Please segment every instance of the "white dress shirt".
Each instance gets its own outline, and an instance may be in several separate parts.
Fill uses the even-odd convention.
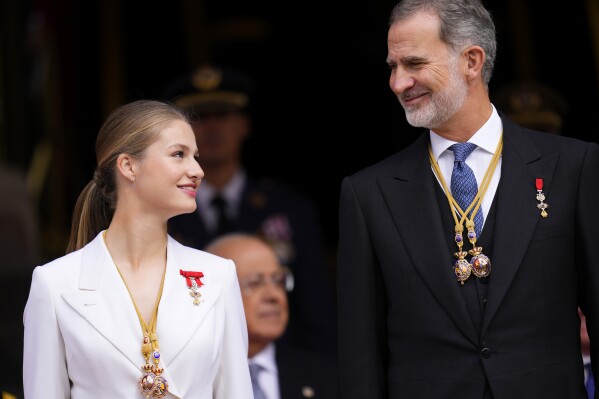
[[[268,399],[280,399],[280,394],[278,376],[278,369],[276,364],[275,353],[276,349],[274,343],[270,343],[268,346],[248,360],[249,364],[255,363],[261,366],[262,370],[258,376],[258,381],[267,398]]]
[[[467,141],[478,146],[466,159],[466,163],[473,171],[479,187],[495,153],[497,146],[502,135],[503,129],[501,119],[493,105],[492,114],[485,124]],[[447,187],[450,187],[451,178],[455,156],[453,151],[448,148],[456,142],[443,138],[431,130],[430,135],[432,152],[436,160],[443,175]],[[501,157],[494,172],[482,202],[481,207],[485,221],[490,209],[499,183],[501,171]]]
[[[590,363],[591,363],[591,360],[590,355],[583,355],[583,365],[585,366]],[[584,378],[585,386],[589,377],[589,373],[586,367],[584,369]]]

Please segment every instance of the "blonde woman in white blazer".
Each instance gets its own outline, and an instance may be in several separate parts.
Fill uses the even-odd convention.
[[[248,344],[246,323],[234,263],[229,260],[183,246],[167,235],[167,221],[171,216],[195,211],[195,193],[204,174],[195,157],[197,149],[194,135],[185,115],[171,105],[155,101],[140,100],[121,107],[112,113],[101,128],[96,142],[97,168],[93,179],[82,192],[76,204],[67,255],[35,269],[24,315],[25,332],[23,373],[25,398],[113,399],[118,398],[253,399],[247,362]]]

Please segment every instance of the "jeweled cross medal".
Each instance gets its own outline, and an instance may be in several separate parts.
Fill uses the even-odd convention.
[[[542,190],[543,188],[543,179],[541,178],[536,178],[535,180],[535,184],[537,191],[536,199],[540,202],[537,204],[537,208],[541,210],[541,215],[544,219],[545,218],[549,215],[548,214],[546,210],[549,206],[548,204],[544,202],[545,198],[545,195]]]
[[[202,272],[188,271],[180,270],[180,274],[186,278],[187,285],[190,290],[190,296],[192,296],[194,305],[198,306],[201,302],[200,298],[202,294],[198,290],[203,284],[199,279],[204,276]]]

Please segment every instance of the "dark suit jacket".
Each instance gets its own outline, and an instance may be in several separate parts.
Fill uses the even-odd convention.
[[[338,370],[336,361],[328,356],[323,356],[314,352],[298,349],[292,347],[277,345],[276,354],[276,359],[278,370],[281,399],[303,399],[307,398],[322,399],[335,399],[339,398],[339,389]]]
[[[288,261],[283,255],[282,260],[293,272],[295,280],[295,289],[288,294],[291,318],[283,341],[314,350],[323,351],[335,356],[337,346],[335,292],[329,268],[326,261],[324,239],[317,209],[311,199],[302,193],[282,183],[271,180],[248,178],[243,191],[239,215],[233,226],[236,231],[254,234],[264,234],[263,229],[265,222],[276,220],[288,222],[289,231],[279,228],[275,229],[279,234],[276,245],[279,249],[290,250],[292,255]],[[211,240],[215,238],[209,234],[198,212],[176,216],[169,221],[169,234],[178,241],[194,248],[202,249]]]
[[[338,262],[339,353],[340,383],[343,399],[386,398],[409,399],[516,399],[520,398],[585,399],[577,304],[588,315],[590,342],[599,342],[599,198],[599,145],[569,138],[523,129],[502,117],[504,145],[500,180],[493,206],[492,272],[488,280],[485,305],[479,323],[475,323],[467,293],[480,286],[473,275],[462,287],[457,281],[453,271],[454,251],[452,221],[443,219],[441,209],[448,204],[438,193],[438,184],[431,170],[427,152],[428,132],[424,132],[414,143],[396,154],[343,180],[340,198],[340,230]],[[537,206],[535,178],[543,178],[549,216],[543,219]],[[599,357],[598,344],[592,351],[592,358]]]

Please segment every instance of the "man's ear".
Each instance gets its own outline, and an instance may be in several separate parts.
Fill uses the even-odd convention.
[[[117,158],[116,167],[118,174],[127,180],[134,184],[135,182],[134,159],[130,155],[126,154],[120,154]]]
[[[467,60],[466,73],[468,79],[472,79],[476,77],[480,77],[482,73],[482,69],[486,58],[485,52],[483,48],[479,46],[474,45],[465,49],[463,53]]]

